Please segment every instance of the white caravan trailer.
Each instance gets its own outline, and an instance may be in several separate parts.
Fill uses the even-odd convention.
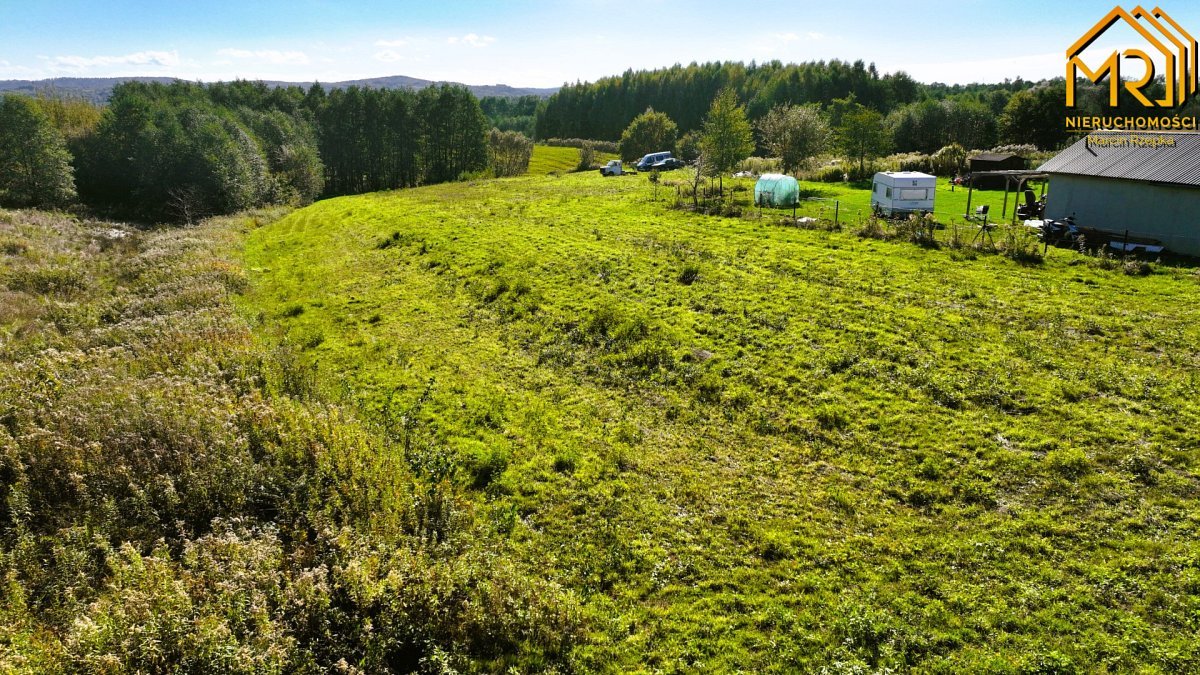
[[[934,209],[934,200],[937,177],[919,172],[900,171],[902,172],[877,172],[873,179],[871,200],[872,210],[885,216],[904,215],[911,213],[932,213]]]

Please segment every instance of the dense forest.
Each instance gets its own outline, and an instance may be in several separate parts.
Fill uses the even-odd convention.
[[[786,65],[778,61],[762,63],[705,63],[648,71],[627,71],[619,76],[565,86],[538,109],[535,128],[537,138],[587,138],[616,141],[631,120],[648,108],[668,114],[683,135],[700,128],[709,104],[720,90],[731,87],[745,105],[750,120],[762,119],[775,105],[816,103],[827,108],[839,101],[852,100],[883,115],[896,152],[932,152],[953,142],[969,148],[986,148],[1001,144],[1032,144],[1046,150],[1059,148],[1070,139],[1063,123],[1066,82],[1062,79],[1036,83],[1019,79],[995,84],[948,85],[919,83],[903,72],[881,74],[874,64],[833,60]],[[1083,83],[1080,87],[1078,114],[1100,114],[1108,86]],[[1124,113],[1145,113],[1135,102]],[[1177,114],[1195,115],[1195,103]]]
[[[132,217],[181,221],[271,204],[307,203],[319,197],[350,194],[452,180],[487,167],[487,122],[475,97],[459,86],[430,87],[420,91],[347,88],[328,93],[321,87],[271,87],[264,83],[242,81],[204,85],[177,81],[172,84],[133,82],[117,85],[107,106],[101,109],[86,101],[6,95],[0,108],[0,132],[10,139],[0,183],[0,201],[15,206],[61,205],[77,196],[87,205]]]
[[[539,96],[529,95],[518,97],[484,97],[480,99],[481,107],[490,124],[501,131],[515,131],[531,138],[535,137],[537,111],[544,98]]]

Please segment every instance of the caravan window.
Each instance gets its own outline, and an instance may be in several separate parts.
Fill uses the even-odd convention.
[[[886,197],[890,199],[892,196],[892,190],[890,187],[886,189]]]
[[[900,199],[907,201],[925,200],[928,199],[928,193],[927,189],[902,189],[900,192]]]

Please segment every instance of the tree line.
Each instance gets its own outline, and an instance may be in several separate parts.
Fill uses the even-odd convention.
[[[501,131],[514,131],[532,139],[535,135],[535,123],[538,109],[544,98],[534,95],[528,95],[519,97],[480,97],[480,103],[481,107],[491,126]]]
[[[733,91],[752,122],[762,121],[773,108],[816,104],[834,128],[841,124],[838,109],[859,106],[879,115],[891,151],[930,153],[955,143],[971,150],[1005,144],[1031,144],[1046,150],[1057,149],[1072,139],[1064,127],[1066,81],[1061,78],[1036,83],[1020,79],[994,84],[949,85],[918,83],[903,72],[881,74],[872,63],[835,61],[786,64],[776,61],[748,65],[734,62],[694,64],[649,71],[628,71],[619,76],[566,86],[538,107],[535,126],[536,138],[573,137],[612,141],[620,139],[632,119],[650,108],[671,118],[682,138],[700,129],[709,105],[723,89]],[[1104,107],[1109,85],[1082,81],[1077,86],[1079,106],[1072,114],[1088,115],[1113,114]],[[1120,114],[1145,114],[1135,101],[1124,101]],[[1196,115],[1196,101],[1176,115]],[[1161,96],[1162,80],[1154,83],[1153,97]],[[758,152],[768,151],[760,137]]]
[[[465,87],[437,86],[416,92],[352,87],[327,93],[323,87],[272,87],[260,82],[240,81],[207,85],[177,81],[169,84],[130,82],[116,86],[107,106],[101,108],[85,101],[5,95],[0,101],[0,203],[12,206],[56,206],[79,200],[87,205],[147,219],[184,221],[274,203],[307,203],[318,198],[455,180],[488,167],[487,121],[476,98]]]
[[[785,65],[777,60],[761,64],[723,63],[694,64],[650,71],[627,71],[619,76],[567,86],[549,98],[537,113],[536,132],[537,138],[574,137],[613,141],[619,138],[631,119],[649,107],[668,115],[684,133],[699,129],[711,103],[722,90],[731,89],[746,106],[750,119],[758,119],[779,102],[827,101],[852,95],[864,105],[889,110],[899,104],[918,99],[919,85],[905,74],[882,75],[873,67],[860,61],[852,63],[836,61]]]

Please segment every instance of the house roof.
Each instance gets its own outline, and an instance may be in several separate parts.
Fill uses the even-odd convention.
[[[1200,134],[1193,132],[1130,132],[1105,131],[1091,133],[1042,165],[1039,170],[1046,173],[1091,176],[1192,186],[1200,187]]]
[[[992,162],[996,162],[1005,161],[1015,157],[1020,157],[1019,155],[1008,153],[1009,154],[993,153],[983,153],[970,157],[969,160],[978,160]]]

